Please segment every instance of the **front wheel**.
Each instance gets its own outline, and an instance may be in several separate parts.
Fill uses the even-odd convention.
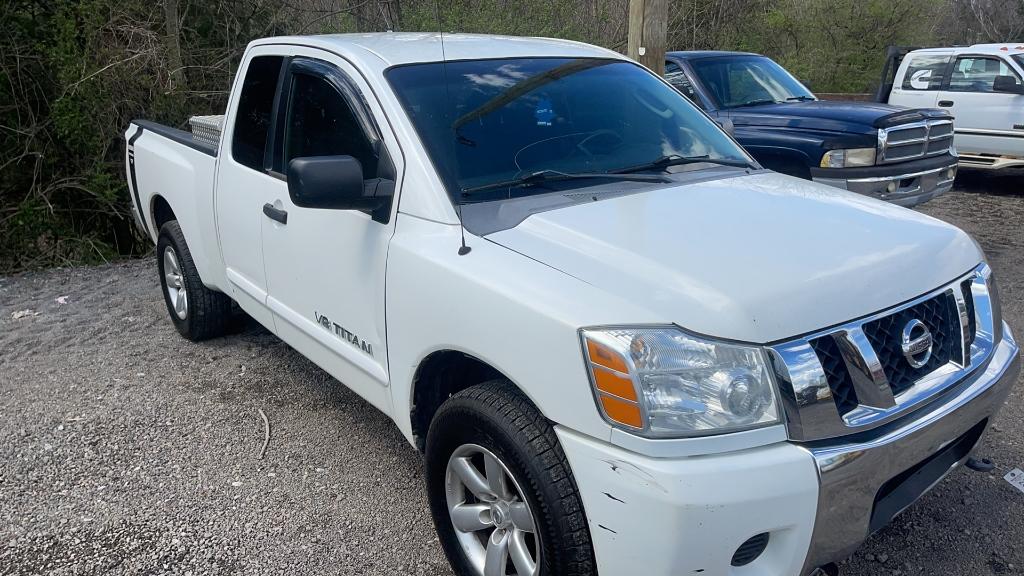
[[[537,410],[508,382],[498,380],[468,388],[448,399],[437,412],[427,436],[427,486],[433,518],[444,550],[455,572],[461,576],[574,576],[595,574],[592,546],[580,497],[568,463],[551,426]]]

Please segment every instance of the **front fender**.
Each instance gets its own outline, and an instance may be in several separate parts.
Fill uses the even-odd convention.
[[[748,125],[742,126],[736,125],[735,138],[760,162],[771,169],[773,160],[784,159],[788,162],[794,162],[809,168],[818,166],[822,156],[826,151],[834,149],[874,147],[877,145],[877,136],[788,128],[772,126],[765,127]]]
[[[410,413],[416,369],[426,356],[438,350],[456,350],[473,356],[509,378],[549,420],[591,437],[608,441],[612,430],[598,412],[585,369],[578,332],[582,326],[602,324],[654,323],[658,318],[630,302],[624,302],[551,267],[479,237],[467,236],[470,253],[459,256],[459,227],[400,214],[389,250],[386,287],[387,332],[394,413],[397,425],[410,442],[414,442]]]

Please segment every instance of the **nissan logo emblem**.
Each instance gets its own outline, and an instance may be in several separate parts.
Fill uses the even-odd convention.
[[[901,348],[904,356],[909,364],[914,368],[920,368],[927,364],[931,356],[933,347],[933,338],[929,329],[921,320],[913,319],[906,324],[902,331],[901,342]]]

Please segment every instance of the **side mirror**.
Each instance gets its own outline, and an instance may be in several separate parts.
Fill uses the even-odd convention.
[[[301,157],[290,160],[287,170],[287,180],[290,197],[296,206],[311,208],[357,210],[367,209],[376,211],[385,199],[380,197],[368,196],[364,193],[365,187],[361,162],[351,156],[324,156],[322,157]]]
[[[735,129],[734,124],[731,118],[725,117],[713,117],[715,123],[719,125],[725,132],[731,136],[735,137]]]
[[[1017,80],[1014,76],[1006,75],[999,75],[994,78],[993,87],[993,91],[997,92],[1019,94],[1024,94],[1024,85],[1018,84]]]

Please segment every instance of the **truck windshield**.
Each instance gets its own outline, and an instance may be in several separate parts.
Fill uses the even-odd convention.
[[[403,105],[455,202],[475,202],[548,192],[555,181],[559,189],[590,185],[603,180],[593,176],[607,174],[608,180],[666,181],[662,178],[642,177],[636,172],[665,173],[668,164],[687,164],[687,170],[717,165],[752,165],[750,158],[721,129],[663,81],[633,63],[606,59],[521,58],[462,61],[405,65],[390,69],[386,76]],[[665,157],[685,159],[675,163],[655,162]],[[559,174],[559,178],[538,178],[536,174]]]
[[[720,107],[727,108],[794,101],[816,100],[813,94],[783,68],[770,59],[762,56],[747,56],[697,59],[691,62],[697,76],[713,95]]]
[[[1024,54],[1019,53],[1017,54],[1011,55],[1013,59],[1021,69],[1024,69]]]

